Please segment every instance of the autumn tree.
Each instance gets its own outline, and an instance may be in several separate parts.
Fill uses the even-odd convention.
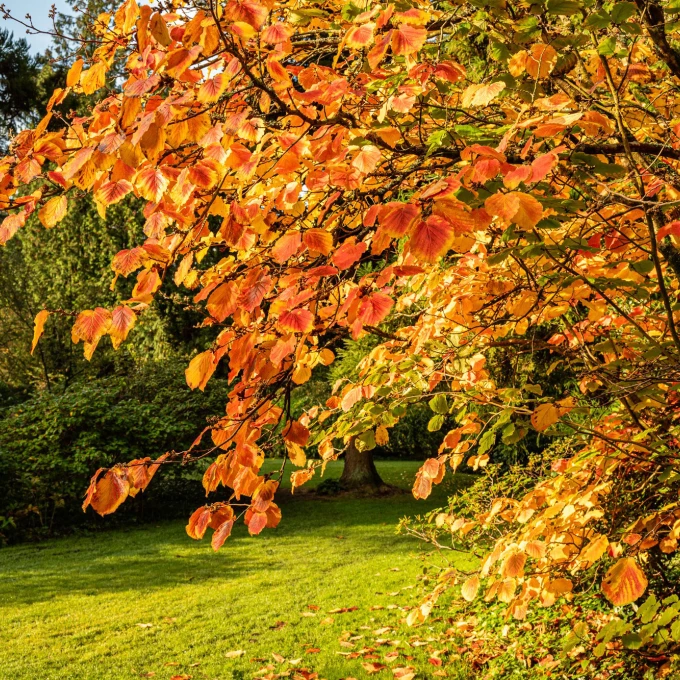
[[[197,539],[211,526],[213,548],[220,548],[241,516],[253,535],[278,523],[277,480],[259,475],[262,460],[279,430],[287,448],[295,488],[354,443],[362,451],[383,440],[412,404],[427,400],[434,414],[428,429],[445,431],[439,456],[426,461],[415,482],[414,495],[424,498],[450,467],[485,467],[498,436],[521,439],[530,429],[568,443],[550,471],[520,498],[499,498],[475,518],[444,516],[439,523],[454,537],[475,534],[484,553],[480,572],[465,580],[463,597],[484,599],[520,622],[536,607],[569,602],[594,578],[610,607],[626,607],[657,586],[680,536],[677,416],[680,335],[677,329],[680,131],[676,100],[680,70],[673,2],[561,0],[533,3],[388,3],[371,5],[237,0],[141,5],[129,0],[92,21],[99,45],[74,63],[37,128],[19,133],[0,165],[0,242],[9,241],[35,211],[47,229],[58,226],[75,194],[91,193],[101,213],[130,194],[144,199],[145,241],[113,257],[114,282],[134,275],[134,289],[114,307],[79,311],[71,335],[89,358],[106,335],[119,347],[170,280],[190,292],[215,340],[188,365],[188,385],[202,390],[219,364],[226,365],[233,388],[223,416],[198,436],[190,450],[96,471],[84,503],[105,515],[145,488],[160,465],[211,457],[204,481],[205,492],[228,491],[192,515],[186,530]],[[668,627],[676,612],[671,599],[640,621],[623,621],[620,608],[585,626],[583,635],[606,665],[633,631],[635,649],[669,658],[680,632]],[[354,381],[297,420],[290,417],[290,391],[308,381],[316,366],[334,361],[329,345],[338,337],[369,334],[380,337]],[[521,379],[502,387],[492,377],[486,358],[498,347],[545,351],[575,376],[556,397]],[[53,111],[71,89],[97,99],[88,112],[55,124]],[[457,574],[448,572],[410,622],[423,621],[439,596],[457,583]],[[123,54],[126,79],[106,81],[109,69]],[[52,311],[44,309],[35,319],[35,343]]]

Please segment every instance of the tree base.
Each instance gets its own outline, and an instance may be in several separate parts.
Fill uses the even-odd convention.
[[[394,490],[384,482],[377,471],[371,451],[361,451],[356,447],[354,439],[352,439],[345,454],[343,471],[339,481],[339,485],[343,491],[356,491],[364,493],[378,494]]]

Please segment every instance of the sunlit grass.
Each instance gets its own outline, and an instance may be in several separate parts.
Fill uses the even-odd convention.
[[[368,677],[359,659],[347,659],[338,653],[352,651],[338,642],[344,631],[366,636],[355,643],[357,650],[375,640],[374,630],[390,626],[395,629],[381,636],[400,641],[399,651],[416,659],[394,663],[415,665],[424,677],[431,677],[426,650],[405,646],[413,632],[398,625],[405,611],[388,605],[408,606],[417,603],[416,589],[404,588],[413,584],[421,565],[411,554],[422,549],[418,542],[395,534],[395,525],[401,516],[423,512],[444,502],[447,489],[439,489],[431,500],[416,502],[409,493],[383,498],[341,498],[287,497],[282,502],[284,517],[279,528],[252,539],[240,525],[220,553],[214,554],[207,541],[194,542],[185,533],[182,522],[171,522],[13,547],[0,551],[0,678],[35,680],[115,679],[153,677],[164,680],[176,676],[217,679],[258,677],[257,670],[271,663],[273,668],[260,674],[279,673],[293,667],[314,669],[322,678]],[[383,462],[377,465],[386,482],[408,488],[419,463]],[[273,654],[299,661],[295,666],[277,661]],[[358,607],[356,611],[332,614],[331,609]],[[327,473],[338,477],[341,467],[335,464]],[[233,659],[225,656],[240,649],[245,653]],[[448,492],[463,479],[459,477],[449,483]],[[387,671],[375,677],[392,677]]]

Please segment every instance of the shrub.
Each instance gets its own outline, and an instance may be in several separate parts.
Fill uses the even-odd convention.
[[[81,499],[91,476],[97,468],[133,458],[156,455],[172,448],[179,450],[188,448],[208,416],[216,416],[222,411],[228,389],[225,380],[214,380],[204,394],[187,389],[180,365],[169,362],[149,362],[128,375],[116,375],[75,383],[65,388],[41,391],[22,403],[0,408],[0,535],[4,541],[41,537],[81,526],[97,526],[93,513],[83,514],[80,509]],[[201,498],[200,471],[195,465],[188,468],[175,464],[162,468],[158,482],[145,494],[141,494],[123,516],[127,521],[153,518],[162,506],[163,516],[185,515]]]

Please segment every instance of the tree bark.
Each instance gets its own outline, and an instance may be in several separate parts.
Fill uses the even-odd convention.
[[[371,451],[360,451],[356,446],[354,437],[352,438],[344,457],[344,467],[339,482],[346,489],[372,489],[377,490],[388,487],[381,478],[375,466]]]

